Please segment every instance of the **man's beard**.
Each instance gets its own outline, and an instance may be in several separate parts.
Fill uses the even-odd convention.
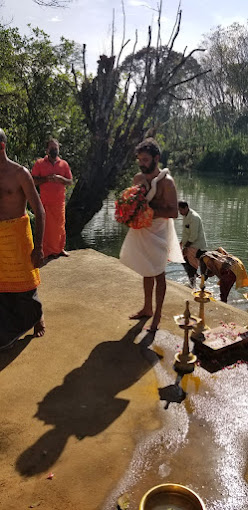
[[[153,160],[150,165],[149,167],[144,166],[140,166],[140,170],[141,170],[143,174],[149,174],[153,173],[154,169],[155,171],[156,166],[156,162],[153,158]]]

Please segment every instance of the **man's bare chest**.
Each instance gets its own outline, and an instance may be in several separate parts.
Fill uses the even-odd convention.
[[[156,188],[155,198],[159,200],[162,199],[164,192],[164,182],[158,182]]]
[[[5,178],[1,178],[0,176],[0,198],[1,200],[6,199],[10,199],[14,197],[18,194],[21,194],[21,190],[20,186],[16,183],[11,182]]]

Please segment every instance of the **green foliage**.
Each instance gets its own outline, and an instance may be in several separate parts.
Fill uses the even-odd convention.
[[[62,38],[60,44],[56,46],[52,45],[49,36],[39,29],[30,27],[30,36],[21,36],[17,29],[0,26],[0,125],[6,132],[8,139],[8,156],[30,168],[38,157],[43,157],[45,153],[45,146],[47,139],[52,135],[61,141],[61,154],[70,164],[73,174],[77,177],[83,169],[87,147],[87,130],[82,112],[77,104],[73,91],[73,80],[71,72],[71,64],[74,57],[78,59],[78,48],[75,43]]]
[[[234,145],[229,147],[223,151],[208,151],[202,158],[196,166],[196,168],[199,172],[216,173],[222,173],[231,175],[235,174],[237,176],[243,176],[247,175],[248,171],[248,154],[243,153],[239,148]]]

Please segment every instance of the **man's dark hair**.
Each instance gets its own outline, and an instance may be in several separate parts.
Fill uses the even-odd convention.
[[[155,139],[150,137],[151,138],[147,138],[140,143],[136,146],[135,151],[136,155],[141,153],[144,152],[148,153],[149,154],[153,157],[157,156],[158,154],[160,157],[161,152],[158,144]]]
[[[189,207],[187,202],[185,201],[179,201],[178,203],[178,207],[183,209],[187,209],[185,208]]]
[[[7,138],[3,130],[3,129],[0,128],[0,142],[4,142],[6,145],[7,141]]]
[[[58,146],[60,145],[58,140],[56,138],[52,138],[52,137],[48,139],[46,143],[46,148],[47,150],[51,142],[58,144]]]

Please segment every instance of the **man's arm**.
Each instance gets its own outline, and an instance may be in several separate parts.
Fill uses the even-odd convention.
[[[65,177],[58,174],[52,174],[47,177],[47,181],[51,182],[60,183],[66,186],[71,185],[73,183],[73,179],[70,179]]]
[[[44,183],[49,181],[49,176],[43,176],[45,177],[37,176],[33,176],[33,179],[36,186],[38,186]]]
[[[34,165],[31,172],[35,185],[38,186],[49,181],[48,176],[40,176],[40,164],[38,159]]]
[[[153,198],[149,204],[154,210],[154,218],[162,217],[163,218],[178,218],[178,207],[177,194],[175,184],[173,179],[169,174],[161,181],[162,189],[162,196],[159,198]]]
[[[23,167],[20,173],[20,184],[25,196],[31,207],[35,215],[35,232],[34,249],[32,253],[31,257],[34,267],[40,267],[43,259],[43,249],[42,247],[44,230],[45,220],[45,212],[37,191],[34,184],[33,179],[30,173],[27,169]]]

